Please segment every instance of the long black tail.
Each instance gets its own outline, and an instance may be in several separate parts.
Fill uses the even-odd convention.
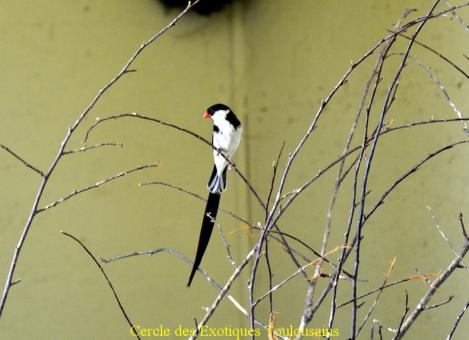
[[[209,241],[217,214],[221,195],[218,193],[209,193],[209,194],[205,211],[203,218],[199,239],[196,255],[192,269],[187,286],[189,287],[196,272],[200,264],[205,251],[208,245]],[[209,218],[208,213],[210,216]]]

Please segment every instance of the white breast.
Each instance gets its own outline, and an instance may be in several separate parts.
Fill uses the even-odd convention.
[[[230,160],[238,148],[240,142],[242,131],[242,126],[240,126],[236,129],[223,117],[219,117],[213,116],[214,124],[218,126],[219,132],[213,134],[213,144],[215,148],[220,149]],[[214,158],[215,164],[219,173],[221,173],[227,165],[227,161],[220,155],[219,156],[215,150],[214,152]]]

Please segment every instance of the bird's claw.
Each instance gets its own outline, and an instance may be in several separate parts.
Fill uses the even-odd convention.
[[[231,164],[229,164],[228,169],[231,170],[232,170],[236,169],[236,165],[233,163]]]

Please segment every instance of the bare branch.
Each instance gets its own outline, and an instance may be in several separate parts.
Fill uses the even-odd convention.
[[[185,128],[172,123],[169,123],[159,119],[148,116],[142,115],[136,112],[126,113],[114,115],[103,118],[97,118],[95,122],[87,129],[83,142],[86,145],[93,131],[99,126],[104,123],[109,121],[113,121],[125,118],[132,118],[151,122],[178,130],[179,131],[192,136],[198,139],[212,148],[213,148],[212,144],[208,140],[192,131]]]
[[[444,96],[448,102],[449,105],[456,114],[460,120],[464,117],[462,113],[456,105],[451,99],[447,91],[442,83],[436,76],[431,69],[431,68],[423,63],[417,58],[409,54],[408,58],[413,61],[428,73],[433,82],[437,85]],[[463,130],[467,133],[469,133],[469,130],[466,121],[462,120],[463,128]],[[402,53],[398,53],[397,55],[402,55]]]
[[[379,301],[381,295],[385,288],[387,282],[394,267],[396,261],[396,257],[393,257],[395,258],[391,261],[390,266],[387,273],[385,274],[385,278],[381,286],[378,291],[378,293],[372,305],[363,320],[357,331],[357,336],[358,336],[365,325],[367,321],[370,317],[372,313]]]
[[[273,298],[273,294],[271,291],[273,287],[273,282],[272,280],[274,275],[272,269],[269,254],[269,240],[268,237],[265,241],[265,248],[264,255],[266,262],[268,273],[268,285],[270,293],[269,294],[269,299],[270,315],[273,316],[274,311]]]
[[[465,23],[461,16],[454,10],[453,11],[452,9],[451,14],[465,31],[469,33],[469,25]],[[452,8],[453,7],[448,0],[445,0],[445,2],[448,8]]]
[[[461,211],[459,214],[459,219],[462,230],[463,235],[466,240],[469,240],[469,239],[465,226],[463,218],[463,215]]]
[[[452,243],[450,241],[443,231],[436,217],[433,213],[431,207],[427,206],[427,208],[429,211],[432,217],[432,220],[435,227],[438,231],[441,236],[445,241],[448,245],[449,247],[452,251],[454,255],[458,256],[458,253],[456,249]],[[461,259],[461,264],[465,264],[464,263]]]
[[[405,291],[405,310],[403,314],[395,337],[398,338],[401,332],[402,326],[406,316],[410,309],[408,305],[408,293],[406,289]]]
[[[274,187],[278,166],[283,150],[285,146],[285,141],[284,141],[279,151],[276,161],[273,161],[272,166],[273,170],[271,182],[265,206],[266,206],[265,211],[265,221],[267,221],[268,217],[270,202]],[[266,262],[268,273],[268,283],[269,291],[271,291],[273,287],[272,278],[273,280],[273,273],[270,260],[269,253],[269,239],[265,239],[265,248],[264,255]],[[273,296],[270,292],[269,297],[270,316],[271,322],[269,320],[269,325],[273,323],[274,317]],[[273,338],[274,336],[273,334],[269,334],[269,337]],[[270,331],[273,333],[273,330]],[[291,257],[294,258],[294,256]]]
[[[468,74],[457,65],[453,62],[447,57],[442,54],[429,46],[415,39],[414,43],[426,49],[436,55],[449,64],[459,72],[467,79],[469,78],[469,74]],[[400,32],[399,36],[403,37],[409,40],[412,39],[408,36]]]
[[[250,261],[254,254],[256,248],[254,247],[247,255],[240,265],[236,268],[228,280],[223,288],[210,307],[206,310],[206,314],[201,322],[200,322],[195,334],[188,339],[193,340],[198,337],[203,326],[207,323],[222,300],[227,293],[234,281],[240,274],[242,271]],[[249,318],[252,320],[251,314],[249,314]]]
[[[464,144],[469,143],[469,140],[463,140],[445,146],[430,154],[415,165],[401,176],[391,185],[388,188],[378,200],[375,204],[365,216],[365,220],[368,220],[378,208],[380,206],[384,203],[385,198],[400,184],[408,177],[414,173],[424,164],[439,154],[451,149],[456,146]]]
[[[397,280],[388,284],[380,286],[381,287],[372,290],[357,297],[357,300],[359,300],[375,293],[396,285],[407,282],[412,280],[412,278],[406,278],[398,280]],[[339,309],[353,302],[353,299],[347,301],[337,305],[337,309]]]
[[[209,214],[211,213],[207,213],[207,215],[210,219],[212,223],[214,223],[217,227],[219,231],[219,234],[225,248],[227,255],[228,262],[235,268],[237,267],[236,263],[233,258],[231,252],[231,246],[226,239],[224,234],[223,229],[219,223]]]
[[[454,297],[453,295],[450,295],[447,299],[439,303],[428,306],[425,307],[425,310],[428,310],[440,307],[441,306],[445,305],[451,302]]]
[[[116,143],[109,142],[105,143],[101,143],[89,146],[85,146],[80,148],[70,150],[66,150],[62,153],[65,155],[74,153],[85,152],[89,150],[104,147],[109,146],[123,148],[123,144],[119,143]]]
[[[111,290],[118,305],[124,317],[129,325],[131,329],[134,329],[134,325],[130,319],[122,304],[114,287],[110,279],[104,270],[104,269],[97,259],[89,249],[76,237],[66,232],[61,231],[62,234],[70,238],[80,245],[82,248],[93,261],[99,269],[103,276],[107,280],[108,285]],[[140,339],[138,332],[135,332],[135,336]]]
[[[330,255],[342,249],[351,248],[347,245],[343,245],[341,246],[337,246],[330,251],[319,257],[313,261],[305,265],[300,269],[297,270],[291,274],[286,278],[259,297],[253,304],[254,307],[273,292],[274,292],[285,285],[287,283],[296,276],[303,270],[305,270],[310,267],[316,265],[320,261],[325,259],[325,257]],[[318,280],[321,275],[319,275],[314,277],[310,278],[310,280]]]
[[[378,327],[378,333],[380,337],[380,340],[383,340],[382,331],[382,327],[378,320],[373,320],[373,323],[371,329],[371,340],[374,340],[374,335],[375,325],[379,326]]]
[[[9,148],[6,146],[2,144],[0,144],[0,148],[4,149],[7,152],[22,163],[23,165],[32,170],[38,174],[42,177],[46,176],[45,175],[43,171],[34,166],[30,163],[25,160]]]
[[[195,193],[178,186],[168,183],[161,181],[152,181],[150,182],[145,182],[140,184],[140,186],[159,185],[168,187],[184,193],[205,202],[207,201],[207,199],[198,194]],[[237,215],[232,212],[222,208],[219,208],[219,212],[220,211],[232,217],[237,220],[250,226],[252,226],[251,222],[248,221],[244,218]]]
[[[459,323],[467,309],[469,309],[469,300],[465,305],[461,311],[458,315],[447,337],[447,340],[451,340],[459,324]]]
[[[417,126],[430,125],[435,124],[446,123],[455,122],[468,121],[469,119],[468,117],[464,117],[462,118],[458,118],[436,119],[432,118],[425,120],[416,122],[412,122],[405,124],[393,127],[387,126],[385,128],[382,132],[383,135],[388,133],[389,132],[397,131],[397,130],[409,128]]]
[[[415,308],[407,319],[403,323],[399,334],[394,337],[395,340],[401,339],[406,333],[423,311],[425,311],[428,303],[435,293],[440,286],[445,282],[459,265],[461,259],[465,257],[465,256],[469,250],[469,242],[467,239],[460,253],[453,260],[441,275],[437,279],[433,280],[427,291],[421,299]]]
[[[272,163],[273,172],[272,177],[272,178],[269,190],[268,195],[265,206],[266,206],[266,215],[265,219],[267,220],[268,216],[268,211],[270,204],[271,197],[273,190],[276,178],[277,171],[279,162],[284,148],[285,146],[285,140],[282,145],[278,154],[277,160]]]
[[[159,166],[159,163],[155,164],[150,164],[144,165],[125,171],[119,172],[119,173],[97,182],[96,183],[83,188],[79,189],[73,191],[61,198],[41,208],[37,209],[37,213],[39,213],[54,207],[77,195],[90,190],[96,189],[103,185],[107,183],[128,175],[132,173],[140,171],[149,168],[153,168]]]
[[[383,328],[389,332],[394,334],[397,333],[397,330],[382,324],[379,320],[375,319],[373,321],[374,324],[378,324],[379,325],[379,329],[380,337],[382,340],[382,336],[381,331]]]
[[[18,279],[14,281],[11,283],[12,286],[17,284],[21,283],[21,279]]]

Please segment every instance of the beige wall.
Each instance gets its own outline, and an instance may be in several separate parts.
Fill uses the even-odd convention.
[[[209,104],[224,101],[232,106],[245,124],[245,137],[236,162],[264,197],[268,191],[272,163],[283,141],[290,152],[307,127],[320,102],[345,71],[351,61],[359,57],[393,25],[406,7],[418,7],[420,16],[429,7],[428,1],[294,1],[250,1],[204,19],[192,13],[141,55],[135,65],[139,72],[128,74],[103,99],[84,121],[87,127],[98,117],[134,111],[179,124],[210,139],[211,127],[200,115]],[[129,331],[102,277],[78,246],[58,233],[62,229],[80,237],[98,256],[111,256],[135,250],[163,247],[175,248],[191,258],[195,250],[203,206],[199,201],[163,187],[138,187],[139,181],[164,180],[205,196],[211,153],[203,144],[171,130],[137,121],[124,120],[107,124],[93,136],[92,142],[124,142],[124,149],[103,149],[67,157],[57,170],[43,201],[43,205],[73,190],[133,166],[158,160],[164,165],[82,195],[37,218],[26,242],[15,276],[23,281],[12,289],[0,327],[0,338],[51,339],[125,338]],[[40,168],[47,168],[67,128],[96,93],[116,73],[139,44],[162,27],[176,12],[163,10],[157,1],[1,1],[0,24],[1,63],[0,102],[0,143],[10,146]],[[426,206],[431,206],[451,239],[459,246],[458,211],[468,212],[467,153],[464,146],[439,158],[392,195],[366,230],[363,267],[364,291],[378,286],[391,258],[398,256],[393,279],[414,275],[416,266],[423,272],[439,272],[454,256],[436,232]],[[210,305],[217,292],[198,276],[189,290],[185,286],[190,267],[166,254],[137,258],[105,266],[133,321],[144,326],[193,326],[193,316],[202,319],[201,306]],[[293,189],[340,153],[372,62],[354,76],[327,111],[317,130],[299,157],[286,188]],[[372,176],[371,201],[407,168],[439,146],[464,137],[456,124],[446,127],[428,127],[383,138]],[[0,277],[5,277],[11,255],[36,191],[38,179],[5,153],[0,153]],[[392,115],[395,124],[434,117],[455,117],[439,91],[426,73],[409,62]],[[306,192],[303,200],[294,204],[281,223],[283,228],[319,249],[334,171]],[[436,300],[455,294],[455,301],[438,311],[425,312],[409,338],[443,338],[466,299],[463,274],[457,273]],[[442,18],[426,28],[420,38],[463,65],[467,34],[454,22]],[[304,282],[297,278],[275,299],[279,325],[296,325],[303,307]],[[431,64],[460,108],[468,110],[467,85],[458,74],[423,49],[414,49],[424,61]],[[257,223],[263,215],[233,172],[228,178],[230,189],[223,198],[222,205]],[[403,306],[403,286],[386,291],[374,317],[392,327],[398,324]],[[202,265],[221,284],[231,272],[216,231]],[[232,245],[236,261],[241,259],[258,234],[239,231],[240,223],[221,215],[220,220]],[[246,320],[226,301],[211,322],[211,326],[247,326]],[[347,182],[334,219],[331,247],[341,242],[349,198]],[[278,281],[295,268],[277,245],[272,244],[272,257]],[[407,285],[413,307],[427,287],[417,280]],[[232,294],[246,305],[245,276],[235,286]],[[338,317],[337,326],[348,336],[349,309]],[[72,144],[78,148],[85,129],[79,129]],[[310,326],[323,326],[327,319],[322,313]],[[261,305],[257,312],[265,322],[267,305]],[[460,325],[459,335],[467,333],[467,325]],[[265,276],[259,276],[259,287],[265,287]]]

